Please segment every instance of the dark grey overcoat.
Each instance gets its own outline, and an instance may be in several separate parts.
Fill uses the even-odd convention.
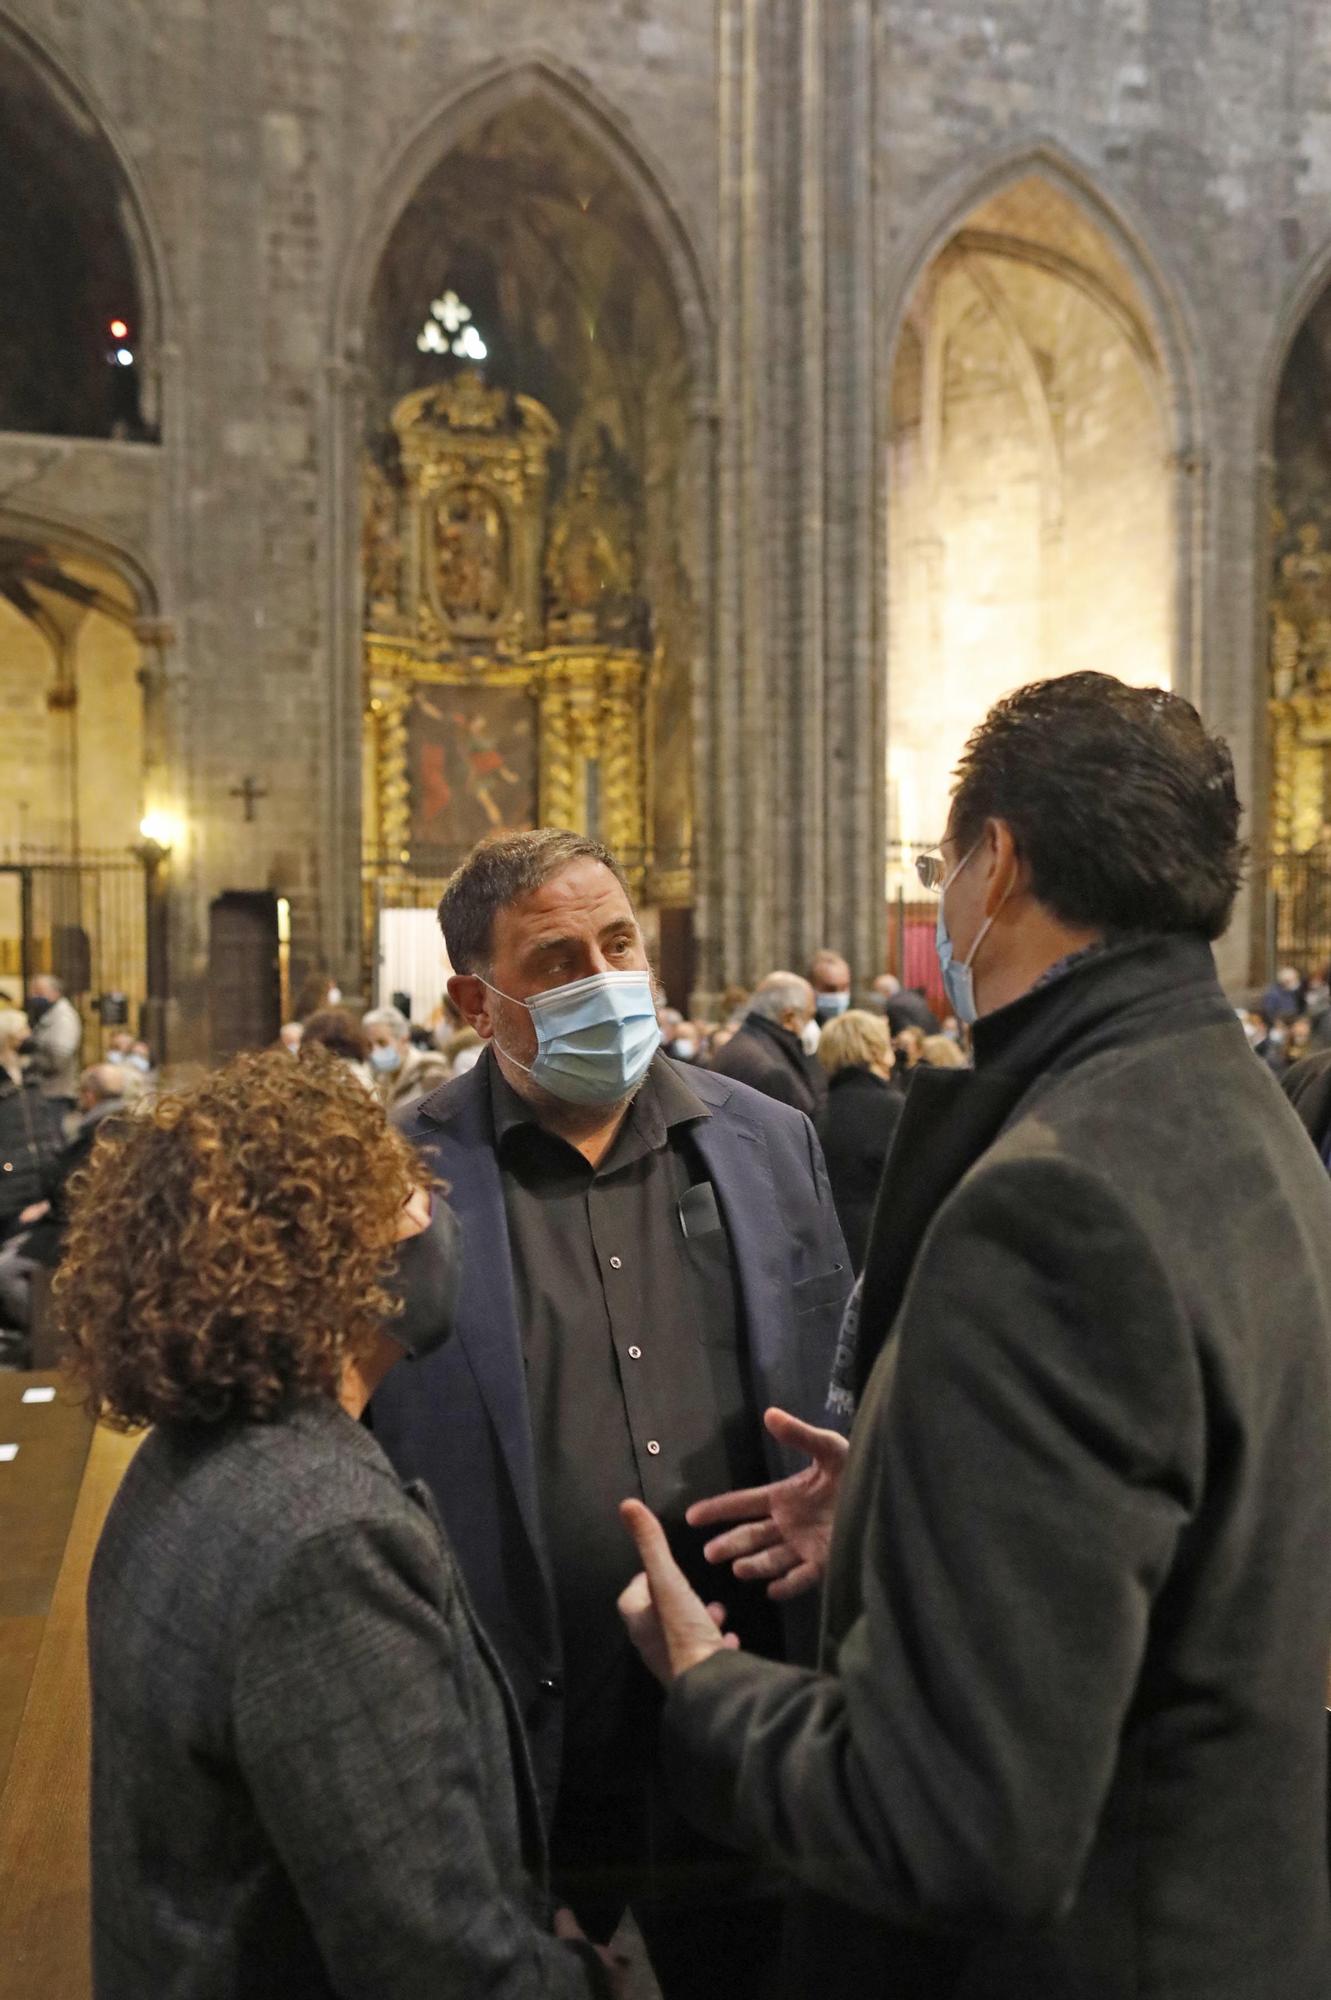
[[[805,1888],[791,1992],[844,2000],[1325,2000],[1331,1989],[1323,1706],[1331,1629],[1331,1183],[1276,1083],[1249,1050],[1201,939],[1116,946],[979,1024],[976,1073],[926,1072],[912,1083],[871,1238],[862,1302],[868,1338],[897,1329],[871,1373],[855,1426],[830,1565],[821,1674],[723,1653],[682,1677],[666,1705],[666,1746],[687,1809],[710,1831],[782,1863]]]
[[[287,1421],[151,1434],[132,1462],[100,1539],[88,1592],[93,1739],[91,1822],[95,2000],[477,2000],[586,2000],[606,1989],[587,1952],[557,1942],[538,1920],[543,1851],[522,1726],[424,1493],[405,1490],[372,1437],[334,1405],[308,1407]]]

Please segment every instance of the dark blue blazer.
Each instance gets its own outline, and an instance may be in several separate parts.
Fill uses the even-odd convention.
[[[462,1233],[462,1269],[455,1337],[435,1355],[393,1371],[375,1395],[368,1421],[401,1477],[424,1479],[435,1497],[478,1613],[511,1680],[526,1719],[536,1773],[548,1807],[557,1784],[562,1730],[560,1645],[542,1527],[502,1184],[495,1148],[486,1060],[410,1107],[397,1122],[434,1172],[445,1181]],[[758,1410],[776,1404],[811,1422],[827,1424],[826,1400],[836,1339],[852,1276],[817,1139],[806,1116],[726,1077],[677,1065],[712,1114],[691,1128],[730,1234],[744,1305],[753,1390]],[[798,1465],[764,1435],[771,1474],[780,1477]]]

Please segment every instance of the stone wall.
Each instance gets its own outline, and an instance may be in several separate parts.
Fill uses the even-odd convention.
[[[220,889],[273,886],[292,899],[296,963],[322,956],[349,974],[358,931],[359,746],[354,471],[360,343],[377,250],[416,184],[484,105],[536,91],[558,99],[633,177],[674,274],[689,351],[688,488],[700,981],[710,988],[833,943],[870,974],[882,960],[887,735],[889,390],[904,311],[932,257],[975,206],[1027,171],[1046,171],[1110,236],[1150,315],[1162,363],[1171,469],[1173,675],[1231,737],[1248,797],[1264,792],[1261,593],[1271,415],[1281,355],[1331,267],[1331,13],[1317,0],[1220,7],[1209,0],[997,0],[981,14],[966,0],[357,0],[10,0],[0,14],[100,117],[124,165],[160,371],[161,445],[82,445],[33,473],[34,440],[0,439],[0,522],[58,520],[113,542],[138,576],[161,665],[149,674],[150,785],[188,830],[171,869],[181,1041],[202,1041],[207,903]],[[268,793],[249,826],[230,791],[249,772]],[[1225,950],[1226,970],[1247,972],[1246,917]],[[81,520],[80,465],[95,520]]]

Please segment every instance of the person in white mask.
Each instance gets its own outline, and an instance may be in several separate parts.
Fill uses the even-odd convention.
[[[614,1602],[635,1567],[616,1509],[627,1493],[654,1506],[686,1571],[703,1581],[702,1539],[683,1520],[689,1503],[711,1491],[792,1470],[797,1461],[761,1421],[769,1402],[818,1422],[851,1271],[813,1131],[806,1117],[732,1079],[674,1062],[661,1049],[653,977],[623,870],[603,845],[575,833],[547,829],[484,841],[447,885],[440,910],[453,1002],[485,1047],[475,1068],[426,1097],[400,1120],[435,1175],[447,1182],[466,1245],[455,1343],[377,1393],[370,1412],[375,1434],[402,1476],[427,1481],[448,1527],[471,1594],[518,1695],[550,1826],[554,1890],[598,1943],[632,1906],[666,2000],[756,2000],[770,1992],[778,1925],[769,1881],[682,1827],[657,1780],[655,1749],[658,1696],[625,1639]],[[772,1657],[811,1657],[813,1635],[769,1603],[762,1589],[727,1577],[709,1592],[747,1648]]]

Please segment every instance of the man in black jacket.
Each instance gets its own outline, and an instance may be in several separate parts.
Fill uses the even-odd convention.
[[[738,1080],[814,1118],[826,1100],[826,1079],[818,1063],[806,1051],[803,1038],[815,1018],[815,996],[810,982],[793,973],[778,970],[767,975],[755,989],[742,1025],[708,1063],[713,1071]]]
[[[976,1071],[924,1072],[908,1097],[870,1241],[861,1302],[860,1405],[844,1472],[834,1442],[811,1435],[816,1469],[789,1483],[691,1509],[690,1520],[744,1520],[709,1551],[777,1580],[826,1565],[823,1671],[809,1674],[720,1648],[643,1507],[625,1508],[648,1566],[622,1605],[669,1693],[664,1742],[682,1802],[701,1826],[783,1866],[803,1887],[790,1992],[833,2000],[890,1991],[894,2000],[1272,2000],[1321,2000],[1331,1988],[1323,1712],[1331,1617],[1331,1186],[1218,986],[1209,945],[1227,924],[1240,872],[1239,813],[1229,752],[1178,697],[1082,673],[1021,690],[994,709],[964,753],[942,853],[920,872],[941,894],[940,953],[954,1010],[975,1026]],[[840,1485],[829,1558],[825,1500]]]

